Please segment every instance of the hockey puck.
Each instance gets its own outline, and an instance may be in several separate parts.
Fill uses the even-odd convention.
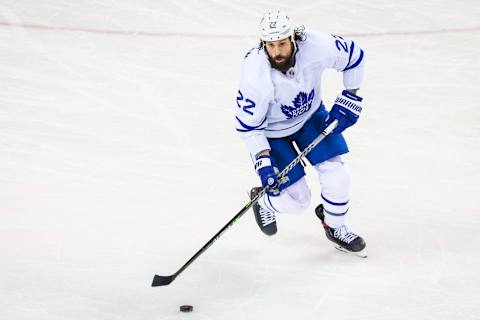
[[[184,305],[180,306],[180,311],[183,312],[192,312],[193,310],[193,306],[189,305]]]

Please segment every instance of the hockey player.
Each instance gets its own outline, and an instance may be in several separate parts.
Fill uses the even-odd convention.
[[[298,163],[281,182],[277,176],[298,154],[294,146],[301,150],[307,146],[331,123],[336,119],[338,124],[334,131],[308,153],[307,158],[317,172],[321,187],[321,204],[314,210],[322,223],[328,239],[350,252],[358,252],[364,249],[365,241],[346,227],[345,218],[349,208],[350,190],[350,172],[341,155],[348,152],[347,144],[341,133],[347,128],[355,124],[362,110],[362,99],[357,93],[363,78],[365,60],[363,51],[352,41],[336,35],[304,31],[303,27],[295,28],[290,18],[282,10],[268,10],[260,21],[260,44],[245,55],[241,74],[236,107],[236,129],[249,151],[262,184],[268,191],[253,207],[257,224],[266,235],[277,233],[276,214],[282,212],[299,212],[310,206],[311,192],[306,182],[304,167]],[[326,110],[322,100],[321,77],[324,70],[330,68],[342,72],[345,89],[339,95],[330,111]],[[250,195],[252,199],[263,188],[253,188]]]

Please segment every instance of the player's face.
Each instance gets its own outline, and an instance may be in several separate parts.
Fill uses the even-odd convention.
[[[271,61],[276,65],[273,66],[279,69],[284,69],[285,65],[289,63],[293,52],[293,46],[289,38],[281,40],[275,41],[269,41],[265,42],[265,47]]]

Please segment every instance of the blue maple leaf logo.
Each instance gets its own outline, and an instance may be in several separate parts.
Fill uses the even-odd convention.
[[[284,113],[287,117],[287,119],[289,119],[293,117],[293,112],[294,114],[295,109],[296,108],[285,105],[281,105],[281,109],[282,113]]]
[[[292,101],[294,107],[286,105],[281,104],[281,110],[284,115],[289,119],[299,116],[304,113],[310,110],[313,101],[314,95],[314,88],[308,95],[306,92],[300,92]]]
[[[298,108],[303,105],[307,103],[308,102],[307,95],[305,92],[301,92],[294,98],[293,103],[296,108]]]

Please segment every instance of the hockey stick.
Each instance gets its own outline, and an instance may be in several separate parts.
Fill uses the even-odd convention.
[[[152,282],[152,287],[163,286],[168,285],[175,280],[177,276],[181,274],[186,268],[204,252],[228,229],[237,221],[268,191],[264,188],[252,199],[220,230],[196,253],[176,272],[172,275],[166,276],[155,275]],[[338,121],[334,120],[329,126],[325,128],[323,132],[309,145],[286,167],[277,175],[279,180],[292,170],[301,160],[305,156],[329,134],[334,130],[337,125]]]

